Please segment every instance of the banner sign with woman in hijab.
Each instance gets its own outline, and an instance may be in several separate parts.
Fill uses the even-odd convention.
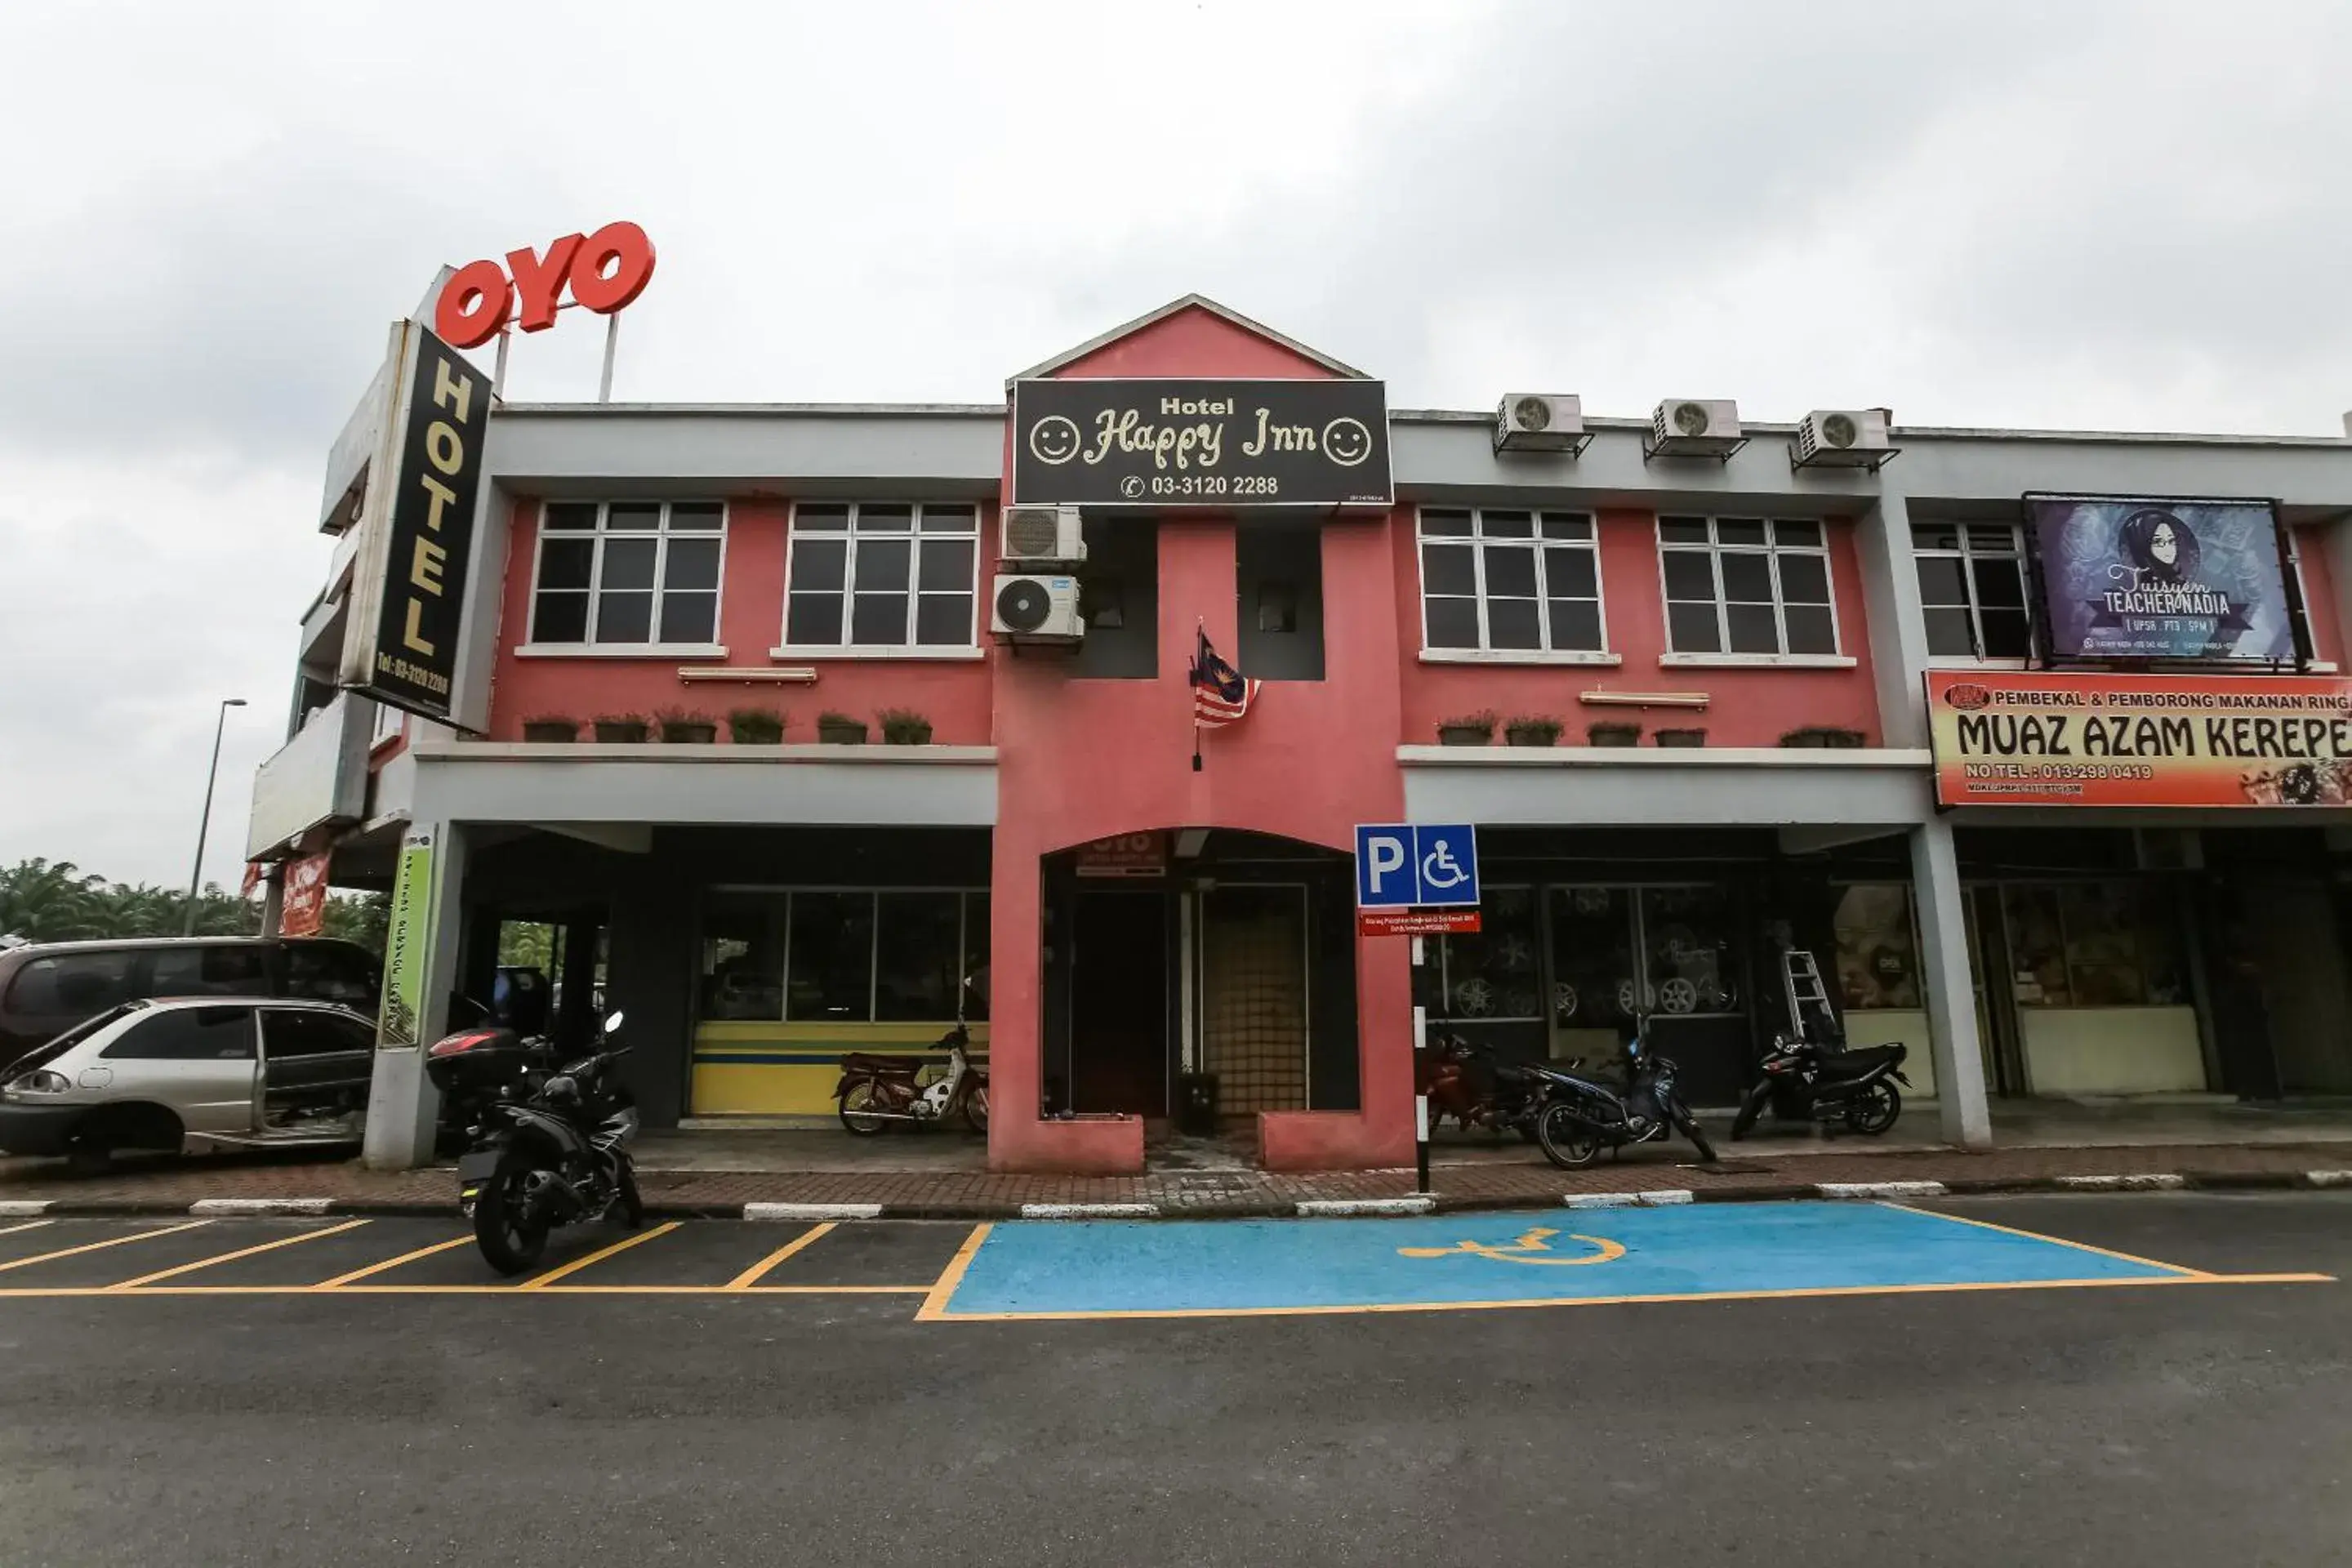
[[[2024,498],[2046,605],[2050,656],[2061,659],[2140,659],[2255,662],[2276,666],[2298,664],[2298,647],[2276,518],[2270,501],[2031,495]]]

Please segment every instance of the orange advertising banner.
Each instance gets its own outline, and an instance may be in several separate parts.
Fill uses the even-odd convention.
[[[2129,674],[1934,671],[1926,677],[1939,805],[2340,806],[2352,805],[2352,680],[2330,677],[2148,676]]]

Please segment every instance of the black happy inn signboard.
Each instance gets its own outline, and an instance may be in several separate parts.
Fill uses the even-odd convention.
[[[1388,506],[1393,498],[1383,382],[1362,380],[1151,379],[1029,380],[1013,385],[1013,503],[1129,507]]]

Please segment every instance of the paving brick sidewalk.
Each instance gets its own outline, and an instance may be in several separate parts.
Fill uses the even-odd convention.
[[[2203,1187],[2351,1185],[2352,1149],[2341,1143],[2002,1150],[1980,1154],[1938,1152],[1729,1160],[1707,1168],[1654,1159],[1602,1162],[1583,1172],[1561,1172],[1541,1163],[1439,1164],[1433,1177],[1439,1209],[1550,1206],[1573,1194],[1685,1193],[1697,1202],[1820,1196],[1822,1184],[1936,1183],[1953,1192],[2062,1190],[2104,1177],[2119,1184]],[[1181,1172],[1109,1177],[875,1171],[854,1173],[647,1173],[642,1182],[649,1206],[666,1214],[740,1215],[746,1204],[868,1207],[884,1215],[991,1218],[1020,1215],[1024,1205],[1135,1205],[1139,1212],[1231,1215],[1297,1214],[1299,1205],[1407,1199],[1415,1188],[1412,1171],[1288,1174],[1247,1171]],[[45,1205],[49,1212],[180,1212],[203,1200],[320,1199],[333,1212],[452,1212],[454,1180],[447,1169],[374,1173],[355,1163],[294,1163],[281,1159],[214,1158],[126,1171],[102,1178],[73,1179],[53,1164],[0,1163],[0,1214]]]

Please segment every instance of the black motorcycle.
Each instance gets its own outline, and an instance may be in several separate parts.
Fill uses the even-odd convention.
[[[1856,1133],[1875,1136],[1888,1131],[1901,1114],[1901,1095],[1895,1084],[1911,1085],[1900,1068],[1908,1053],[1902,1043],[1841,1049],[1786,1037],[1776,1039],[1760,1062],[1758,1080],[1745,1096],[1731,1131],[1735,1141],[1743,1138],[1754,1126],[1767,1104],[1778,1101],[1782,1115],[1820,1123],[1841,1123]]]
[[[614,1070],[629,1047],[609,1048],[551,1072],[536,1066],[533,1044],[505,1029],[476,1029],[446,1037],[428,1050],[428,1073],[444,1092],[474,1094],[481,1106],[457,1167],[462,1211],[471,1216],[482,1256],[499,1272],[510,1275],[530,1270],[542,1256],[550,1231],[560,1226],[593,1222],[614,1215],[633,1229],[644,1217],[628,1144],[640,1121],[634,1100]],[[622,1026],[617,1012],[604,1026],[608,1037]]]
[[[1544,1081],[1549,1099],[1535,1121],[1537,1140],[1550,1162],[1564,1170],[1591,1165],[1604,1146],[1613,1152],[1625,1145],[1664,1139],[1670,1131],[1678,1131],[1695,1145],[1702,1161],[1712,1163],[1717,1154],[1675,1090],[1679,1068],[1671,1059],[1652,1052],[1639,1033],[1625,1047],[1626,1086],[1622,1092],[1587,1076],[1546,1066],[1528,1068]]]

